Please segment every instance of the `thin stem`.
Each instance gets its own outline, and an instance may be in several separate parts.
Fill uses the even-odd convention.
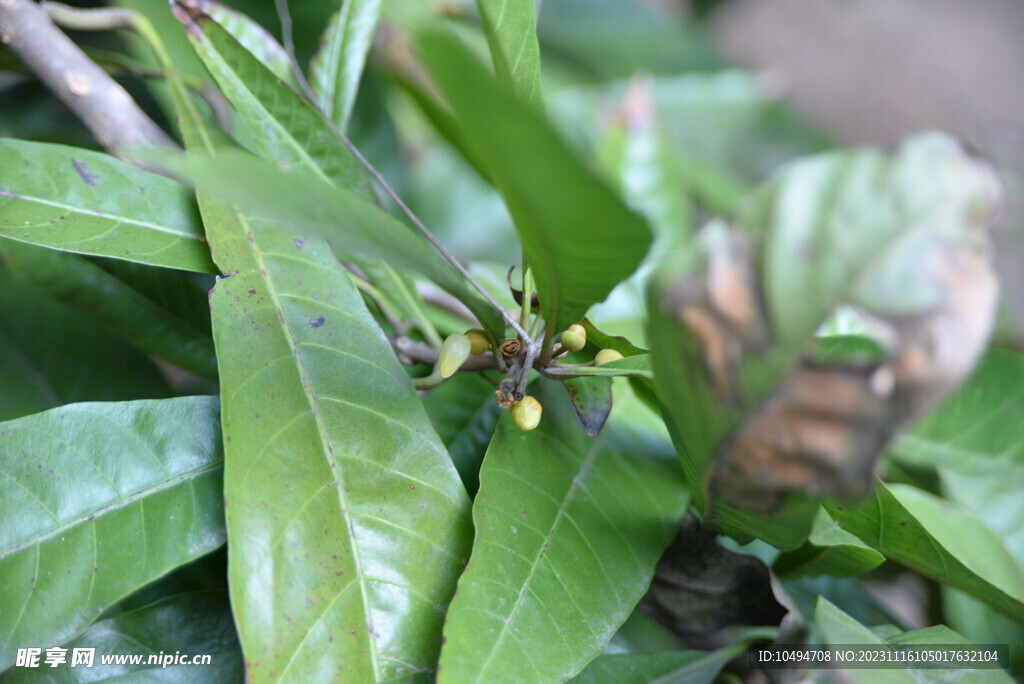
[[[426,314],[417,298],[409,290],[404,281],[394,273],[390,266],[385,263],[384,265],[394,276],[394,283],[412,317],[429,343],[440,348],[443,342],[437,330]]]
[[[370,283],[350,271],[345,272],[354,285],[374,301],[384,316],[398,335],[403,335],[408,332],[409,324],[402,320],[398,314],[380,291]]]
[[[404,336],[400,336],[391,340],[392,346],[396,354],[403,362],[436,365],[440,354],[439,349],[425,343],[410,339]],[[495,357],[489,353],[471,354],[459,369],[460,371],[475,371],[496,369],[497,363]]]
[[[61,3],[44,1],[39,4],[54,23],[69,29],[83,31],[97,31],[119,29],[125,29],[130,30],[134,28],[134,10],[115,8],[97,8],[85,10],[68,6]]]
[[[517,320],[508,314],[492,295],[463,267],[433,235],[397,194],[372,164],[366,159],[337,126],[331,117],[324,113],[297,61],[292,36],[292,25],[287,0],[275,0],[275,4],[282,28],[282,38],[294,75],[312,105],[318,108],[332,130],[347,149],[365,169],[414,226],[431,244],[502,316],[506,323],[516,331],[531,350],[535,344]]]
[[[445,379],[441,375],[439,370],[436,366],[429,376],[418,378],[412,378],[413,387],[417,390],[427,390],[432,389],[444,382]]]
[[[416,291],[422,301],[426,303],[465,320],[469,323],[475,324],[480,323],[477,319],[461,300],[429,283],[422,281],[416,281]]]
[[[138,145],[176,146],[170,136],[148,117],[125,90],[96,64],[56,26],[41,6],[27,0],[3,0],[0,4],[0,37],[5,46],[59,99],[82,121],[100,145],[108,151],[129,161],[137,161],[130,150]]]

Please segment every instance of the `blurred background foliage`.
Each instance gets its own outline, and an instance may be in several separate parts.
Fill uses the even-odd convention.
[[[1024,4],[1017,0],[978,0],[972,3],[896,0],[537,0],[545,96],[549,115],[570,142],[648,217],[657,236],[646,266],[594,312],[601,328],[643,344],[643,280],[656,260],[680,246],[708,216],[727,213],[741,196],[786,160],[841,144],[889,145],[915,130],[940,127],[962,137],[1001,167],[1008,198],[996,236],[1004,298],[999,342],[1019,347],[1024,335],[1024,245],[1018,229],[1024,215],[1024,72]],[[396,35],[383,27],[371,54],[348,133],[444,244],[500,292],[507,264],[520,261],[518,242],[502,200],[438,134],[395,77]],[[976,643],[1024,642],[1021,630],[972,599],[886,563],[862,578],[804,576],[785,582],[798,607],[810,619],[814,597],[822,595],[864,623],[889,622],[908,630],[945,622]],[[96,148],[85,129],[4,50],[0,49],[0,135]],[[137,380],[114,397],[103,382],[70,384],[52,397],[10,397],[0,400],[0,419],[71,401],[160,396],[168,392],[147,359],[114,346],[103,331],[77,344],[100,349],[89,372],[97,376],[130,372]],[[166,94],[143,44],[131,35],[72,34],[101,63],[109,67],[155,119],[170,128]],[[36,339],[55,337],[73,311],[16,306],[21,288],[0,268],[1,347],[5,330],[29,330]],[[164,0],[115,0],[149,15],[181,70],[198,81],[208,79]],[[296,48],[300,63],[307,63],[335,2],[292,2]],[[391,12],[426,2],[471,27],[478,23],[474,0],[387,0]],[[230,4],[281,36],[274,3],[263,0],[231,0]],[[911,472],[922,464],[904,458],[890,472],[920,483],[930,475]],[[208,283],[183,282],[180,300],[194,303]],[[771,565],[778,553],[757,542],[744,548]],[[59,347],[42,346],[39,353],[63,355]],[[177,383],[176,392],[210,391]],[[466,30],[482,47],[482,36]],[[933,488],[943,486],[932,472]]]

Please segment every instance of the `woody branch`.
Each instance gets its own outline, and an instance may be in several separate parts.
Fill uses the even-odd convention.
[[[39,80],[82,121],[102,147],[112,154],[128,160],[130,147],[134,145],[174,145],[169,136],[147,116],[124,89],[98,66],[55,25],[41,6],[31,0],[0,0],[0,39]]]

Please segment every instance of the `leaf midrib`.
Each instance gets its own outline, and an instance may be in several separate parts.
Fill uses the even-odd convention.
[[[530,586],[533,575],[543,559],[550,543],[551,535],[544,540],[538,553],[535,562],[531,564],[530,570],[522,585],[516,600],[503,623],[500,631],[487,657],[481,666],[476,681],[486,681],[483,676],[498,650],[508,631],[514,617],[520,608],[523,600]],[[578,469],[559,507],[554,520],[550,526],[551,530],[557,528],[571,503],[584,478],[592,468],[599,450],[598,446],[599,442],[596,440],[591,446]],[[570,449],[567,445],[562,445]]]
[[[38,544],[48,539],[72,529],[80,525],[145,499],[160,492],[197,479],[203,475],[223,467],[223,460],[219,460],[176,475],[159,483],[129,495],[109,504],[96,508],[56,526],[47,532],[22,541],[0,550],[0,559],[5,558],[9,555]]]
[[[247,244],[271,299],[283,334],[291,351],[295,366],[299,374],[304,394],[314,419],[320,439],[319,443],[324,457],[332,464],[331,471],[348,534],[348,538],[361,597],[369,647],[368,651],[375,680],[379,680],[381,676],[379,659],[380,655],[370,609],[370,602],[359,548],[356,542],[353,518],[344,490],[343,482],[338,481],[336,463],[327,428],[325,424],[316,398],[311,389],[311,380],[299,353],[298,344],[284,318],[280,292],[274,284],[271,272],[246,217],[240,214],[238,218],[249,238]],[[277,681],[282,681],[301,649],[296,647],[282,669]],[[310,631],[321,621],[328,608],[335,602],[333,598],[310,627]],[[304,642],[308,635],[309,629],[300,642]]]
[[[29,196],[24,194],[10,192],[0,189],[0,196],[5,196],[17,200],[22,200],[55,208],[74,214],[80,214],[104,220],[114,221],[130,225],[138,226],[182,238],[199,242],[200,236],[192,233],[185,232],[161,225],[107,212],[86,209],[66,204],[40,197]],[[14,225],[7,228],[0,226],[0,232],[7,230],[19,230]],[[38,227],[38,223],[28,227]]]

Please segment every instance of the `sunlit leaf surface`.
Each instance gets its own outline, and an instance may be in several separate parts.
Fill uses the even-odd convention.
[[[158,401],[72,404],[0,424],[0,460],[4,475],[0,488],[5,514],[0,532],[0,635],[0,671],[13,663],[16,648],[58,644],[72,637],[118,600],[176,567],[217,548],[224,542],[222,495],[223,470],[218,403],[213,397],[191,397]]]

